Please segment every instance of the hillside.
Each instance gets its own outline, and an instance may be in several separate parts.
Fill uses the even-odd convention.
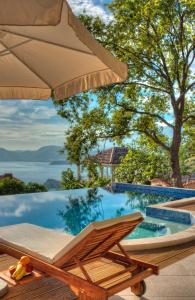
[[[61,147],[59,146],[46,146],[36,150],[26,150],[22,151],[22,150],[13,151],[7,150],[3,148],[0,148],[0,161],[3,162],[15,161],[32,162],[49,162],[66,160],[66,155],[64,154],[60,154]]]

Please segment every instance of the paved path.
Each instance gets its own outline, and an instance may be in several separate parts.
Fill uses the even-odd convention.
[[[152,276],[146,280],[147,287],[147,291],[145,295],[141,298],[134,296],[131,293],[129,289],[125,290],[117,295],[109,299],[112,300],[139,300],[137,299],[146,300],[195,300],[195,254],[194,254],[172,265],[161,270],[159,276]]]

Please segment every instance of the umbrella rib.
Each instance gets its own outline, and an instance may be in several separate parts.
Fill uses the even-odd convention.
[[[33,70],[31,66],[27,65],[26,62],[24,62],[17,54],[16,55],[14,51],[8,48],[4,42],[0,41],[0,42],[5,48],[9,50],[11,54],[15,57],[24,65],[29,69],[27,70],[29,70],[43,82],[51,89],[53,89],[53,88],[44,78],[43,79],[41,75],[36,72],[38,71]]]
[[[28,39],[27,41],[24,41],[16,45],[9,47],[5,47],[7,48],[1,51],[0,52],[0,56],[6,55],[4,54],[7,52],[8,50],[8,52],[13,49],[23,45],[30,42],[32,40]]]
[[[66,46],[56,43],[57,42],[48,41],[38,38],[33,37],[29,37],[28,35],[12,32],[11,30],[3,29],[4,30],[0,30],[17,36],[18,36],[26,38],[30,38],[32,40],[48,44],[65,49],[71,50],[77,52],[78,52],[89,55],[94,56],[96,55],[94,53],[79,49],[68,46]]]

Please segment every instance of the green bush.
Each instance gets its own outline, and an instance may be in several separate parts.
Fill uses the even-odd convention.
[[[20,194],[31,193],[42,192],[46,192],[47,190],[47,188],[43,185],[36,183],[31,183],[25,184],[24,182],[14,179],[8,178],[6,178],[0,181],[0,195],[11,195]]]
[[[87,180],[82,183],[86,186],[85,187],[89,188],[93,188],[104,187],[109,184],[110,184],[110,179],[98,177],[95,178],[91,180]]]
[[[76,189],[81,188],[83,187],[80,181],[74,177],[74,173],[73,172],[69,167],[66,171],[62,172],[62,178],[61,183],[62,187],[66,190],[71,189]]]
[[[89,188],[93,188],[102,187],[108,185],[110,182],[110,180],[108,179],[97,177],[95,177],[89,180],[80,180],[76,179],[72,170],[68,168],[67,170],[62,173],[62,177],[61,184],[63,188],[67,190],[70,189]]]
[[[44,192],[48,191],[47,190],[47,189],[44,185],[36,183],[31,183],[31,182],[27,184],[26,184],[25,188],[25,192],[28,193]]]
[[[146,184],[150,184],[150,180],[154,178],[159,178],[169,179],[170,177],[171,169],[170,171],[169,161],[167,157],[163,152],[147,148],[142,147],[142,149],[136,148],[129,149],[128,153],[120,165],[116,170],[115,175],[119,182],[136,183]]]
[[[7,178],[0,181],[0,195],[5,195],[20,194],[24,193],[25,189],[25,184],[23,182],[15,180],[16,179],[9,179]]]

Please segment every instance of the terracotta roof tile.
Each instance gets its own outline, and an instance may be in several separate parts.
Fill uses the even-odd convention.
[[[103,164],[120,164],[121,160],[125,157],[128,151],[128,148],[126,147],[115,147],[111,148],[101,152],[94,156],[95,160]]]

